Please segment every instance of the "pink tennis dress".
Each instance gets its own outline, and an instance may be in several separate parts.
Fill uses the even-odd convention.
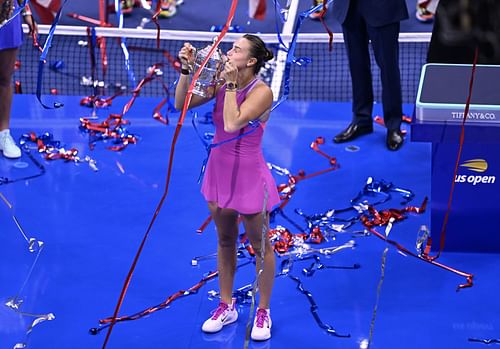
[[[261,147],[265,124],[261,122],[256,129],[250,125],[232,133],[224,132],[223,109],[226,85],[219,89],[216,97],[216,101],[213,113],[213,119],[216,131],[213,141],[213,145],[249,132],[240,138],[215,147],[211,150],[203,180],[201,191],[207,201],[217,202],[219,208],[231,208],[242,214],[252,214],[262,212],[267,191],[266,211],[271,211],[273,207],[280,202],[276,184],[267,166],[263,156]],[[256,79],[240,91],[237,91],[237,105],[241,105],[252,88],[260,81]]]

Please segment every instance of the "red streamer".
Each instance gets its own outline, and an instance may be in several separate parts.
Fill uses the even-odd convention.
[[[425,212],[427,206],[428,200],[426,196],[424,200],[420,207],[409,206],[402,209],[388,209],[380,211],[376,210],[373,206],[369,206],[368,210],[371,216],[371,217],[364,215],[360,218],[361,223],[367,227],[379,226],[383,226],[388,224],[391,219],[398,221],[402,220],[406,218],[405,213],[409,212],[420,213]]]
[[[408,212],[423,213],[427,207],[428,198],[426,197],[420,207],[409,206],[402,209],[391,209],[380,211],[380,212],[371,206],[368,208],[372,218],[363,215],[360,220],[369,232],[388,243],[396,247],[397,249],[405,254],[410,255],[421,260],[466,278],[466,283],[457,285],[457,291],[463,288],[473,287],[473,274],[467,273],[437,262],[436,262],[434,258],[428,256],[428,252],[430,249],[430,243],[428,240],[424,253],[421,255],[417,255],[395,241],[389,239],[374,229],[375,226],[382,226],[387,225],[392,218],[396,221],[401,220],[406,218],[404,214]]]
[[[78,13],[68,13],[67,16],[71,18],[79,20],[84,22],[89,23],[95,26],[108,27],[112,27],[112,25],[108,23],[101,23],[101,21],[93,18],[77,14]]]
[[[465,131],[465,124],[469,110],[472,93],[474,79],[475,77],[476,67],[478,56],[478,47],[476,47],[473,62],[469,84],[468,94],[465,106],[464,114],[461,125],[461,130],[459,142],[459,149],[457,155],[453,176],[451,182],[451,186],[448,200],[447,207],[440,234],[440,242],[439,249],[436,256],[432,257],[433,260],[439,258],[440,255],[444,248],[446,236],[446,229],[449,217],[451,211],[451,207],[455,185],[455,179],[457,175],[460,160],[463,148],[464,139]]]
[[[327,25],[324,19],[325,14],[326,16],[327,9],[327,5],[326,7],[327,1],[328,0],[323,0],[323,7],[320,13],[319,18],[319,19],[329,36],[329,51],[332,51],[333,49],[333,34],[332,32]]]
[[[296,188],[296,184],[300,181],[314,177],[337,169],[340,167],[335,158],[330,156],[319,149],[319,145],[326,143],[324,137],[317,137],[311,144],[310,146],[314,151],[328,159],[330,166],[328,168],[306,175],[304,170],[300,170],[296,176],[288,174],[288,182],[285,184],[281,184],[277,185],[277,189],[280,197],[281,202],[278,208],[282,209],[286,206],[291,198],[295,192]],[[204,222],[197,230],[197,233],[202,233],[211,221],[210,215]]]
[[[464,288],[473,287],[473,274],[467,273],[459,270],[440,263],[432,259],[426,258],[422,256],[417,255],[395,241],[389,239],[383,235],[378,232],[372,227],[366,226],[367,230],[375,236],[396,247],[400,251],[406,254],[428,263],[461,276],[466,278],[466,283],[457,285],[457,291]]]
[[[195,293],[208,281],[218,276],[218,271],[210,273],[206,276],[201,279],[198,283],[186,290],[181,290],[171,295],[163,302],[156,306],[147,309],[136,314],[130,316],[114,317],[109,317],[105,319],[99,320],[99,324],[111,324],[117,322],[136,320],[157,311],[165,308],[169,306],[175,300],[189,295]]]
[[[380,116],[378,115],[374,117],[374,122],[380,125],[381,126],[385,127],[385,124],[383,118]],[[402,117],[402,122],[410,124],[412,120],[412,118],[408,116],[404,115]],[[407,131],[403,129],[402,131],[401,129],[401,132],[404,136],[407,132]]]
[[[213,53],[217,48],[225,35],[233,19],[238,1],[236,0],[232,0],[230,11],[226,23],[216,41],[213,45],[207,56],[195,73],[192,80],[187,93],[182,111],[177,124],[171,144],[166,181],[164,192],[156,209],[138,249],[126,278],[111,320],[109,328],[102,348],[105,349],[118,315],[120,309],[129,286],[137,263],[150,231],[161,209],[168,193],[169,185],[171,177],[173,161],[175,152],[175,148],[187,111],[190,102],[192,97],[192,92],[196,81]]]

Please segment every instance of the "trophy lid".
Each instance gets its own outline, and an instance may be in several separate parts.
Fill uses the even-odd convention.
[[[197,51],[197,56],[202,57],[207,57],[210,51],[215,43],[217,39],[217,37],[213,37],[215,38],[212,41],[212,43],[201,49]],[[211,54],[211,59],[218,61],[222,61],[222,54],[221,50],[218,48]]]

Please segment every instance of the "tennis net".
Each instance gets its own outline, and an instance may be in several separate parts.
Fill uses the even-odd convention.
[[[138,82],[145,77],[154,64],[162,64],[158,71],[167,85],[172,85],[179,75],[175,65],[177,53],[185,41],[199,48],[209,45],[218,33],[208,32],[193,32],[166,30],[160,30],[159,48],[157,45],[157,31],[145,29],[96,28],[94,37],[88,28],[75,26],[60,26],[56,29],[43,74],[42,94],[57,93],[63,95],[111,95],[117,92],[130,93]],[[330,101],[351,101],[351,82],[346,54],[342,34],[334,34],[333,49],[329,51],[328,36],[325,32],[313,34],[299,34],[294,57],[308,57],[312,61],[304,66],[293,65],[289,77],[290,85],[289,100]],[[430,33],[400,33],[400,64],[403,99],[404,103],[414,103],[421,69],[426,59],[428,45],[430,38]],[[18,57],[20,64],[14,78],[17,82],[19,92],[32,94],[36,92],[37,77],[40,52],[32,44],[32,40],[26,39],[21,49]],[[282,94],[286,77],[284,73],[286,53],[280,50],[276,33],[259,35],[275,53],[275,59],[267,63],[260,75],[272,88],[276,99]],[[380,73],[376,65],[371,51],[373,82],[375,100],[381,101]],[[161,84],[152,83],[145,86],[141,91],[142,96],[163,96],[166,92]],[[228,33],[219,47],[225,52],[230,48],[233,41],[242,35],[238,33]],[[129,54],[130,70],[126,68],[123,47],[121,38],[125,38]],[[45,41],[49,27],[40,25],[41,43]],[[286,44],[291,41],[291,35],[281,37]]]

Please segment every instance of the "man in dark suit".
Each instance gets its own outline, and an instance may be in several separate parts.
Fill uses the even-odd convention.
[[[373,96],[372,79],[370,66],[369,41],[371,41],[376,62],[381,71],[382,97],[384,120],[387,130],[386,144],[389,150],[398,150],[403,143],[403,138],[400,128],[402,116],[402,102],[399,63],[399,50],[398,39],[400,27],[400,21],[409,18],[405,0],[335,0],[332,5],[332,14],[342,25],[352,81],[353,102],[352,106],[353,118],[351,124],[334,138],[334,143],[343,143],[354,139],[362,135],[373,132],[372,112],[373,106]]]

